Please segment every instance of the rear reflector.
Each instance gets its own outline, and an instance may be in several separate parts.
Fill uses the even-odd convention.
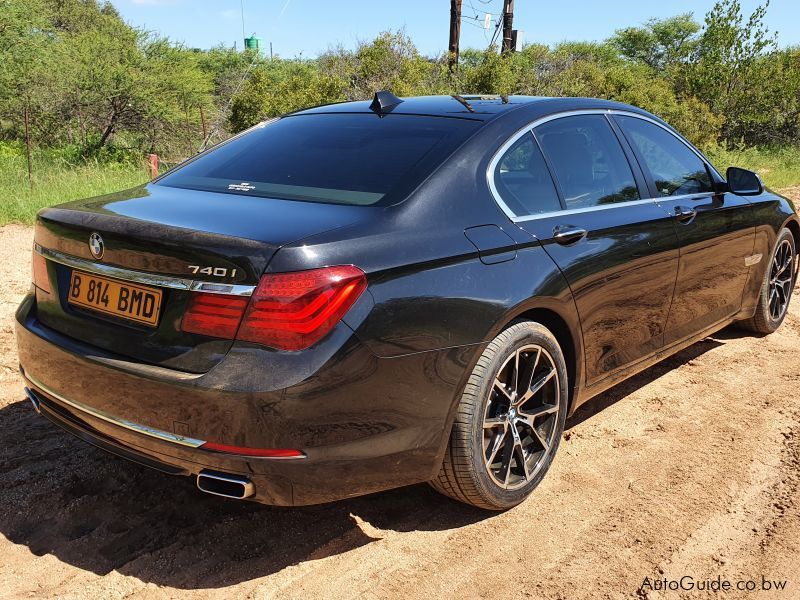
[[[236,455],[269,458],[302,458],[306,456],[300,450],[292,449],[266,449],[236,446],[227,445],[210,442],[206,442],[199,447],[202,449],[211,451]]]
[[[232,340],[235,336],[248,302],[246,297],[217,294],[194,293],[181,323],[181,329],[186,332]]]
[[[51,288],[48,274],[46,258],[34,250],[32,256],[32,279],[35,286],[47,294],[51,293]]]
[[[367,284],[365,274],[357,267],[346,265],[290,273],[268,274],[263,276],[253,295],[236,337],[240,340],[255,342],[283,350],[296,351],[310,347],[333,329],[365,289]]]

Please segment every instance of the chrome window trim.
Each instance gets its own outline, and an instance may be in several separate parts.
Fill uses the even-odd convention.
[[[78,401],[69,399],[53,390],[31,375],[26,372],[23,377],[37,389],[65,404],[77,410],[112,424],[138,433],[169,442],[193,448],[199,448],[206,441],[175,434],[129,421],[123,418],[117,417],[86,405]]]
[[[656,204],[657,202],[652,198],[641,199],[580,208],[570,209],[566,209],[558,211],[552,211],[519,217],[514,217],[510,219],[516,223],[555,216],[578,214],[606,210],[616,208],[623,206],[627,207],[645,204]]]
[[[705,192],[698,192],[673,196],[660,196],[651,199],[658,203],[669,200],[681,200],[685,199],[700,200],[708,198],[714,196],[716,192],[710,191]]]
[[[241,285],[202,281],[142,272],[91,261],[45,248],[35,242],[34,251],[50,260],[70,267],[120,280],[167,288],[215,294],[221,294],[241,296],[251,296],[256,288],[252,285]]]
[[[504,202],[494,183],[494,173],[501,158],[510,147],[526,134],[532,134],[533,130],[540,125],[557,119],[574,116],[597,114],[606,115],[618,115],[634,117],[657,125],[672,135],[696,155],[718,175],[719,173],[702,154],[668,127],[649,117],[630,111],[615,109],[597,108],[599,109],[583,109],[556,113],[539,118],[518,129],[510,138],[506,140],[494,154],[488,165],[486,173],[488,187],[495,201],[501,209],[512,222],[516,223],[555,216],[590,212],[625,206],[634,206],[649,203],[656,203],[660,200],[673,200],[693,197],[713,195],[713,191],[689,194],[678,196],[660,196],[573,209],[566,209],[519,216]]]

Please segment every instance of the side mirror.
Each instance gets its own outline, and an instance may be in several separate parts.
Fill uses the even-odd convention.
[[[735,167],[728,167],[726,175],[729,191],[738,195],[759,195],[764,191],[764,187],[760,177],[755,172],[741,168]]]

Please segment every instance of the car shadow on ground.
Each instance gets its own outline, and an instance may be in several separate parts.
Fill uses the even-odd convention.
[[[648,368],[634,376],[617,384],[580,407],[568,418],[565,426],[567,431],[585,421],[655,380],[678,367],[688,363],[715,348],[724,344],[726,340],[748,335],[737,329],[730,327],[700,341]]]
[[[0,532],[13,543],[27,546],[34,555],[52,554],[60,560],[102,576],[114,570],[145,582],[182,589],[219,588],[275,573],[291,565],[343,553],[371,543],[392,532],[454,529],[496,516],[441,497],[424,484],[320,506],[293,508],[279,508],[221,499],[199,493],[189,479],[169,477],[95,449],[65,433],[34,413],[27,401],[19,401],[0,409]],[[728,331],[713,338],[708,338],[607,391],[577,411],[566,423],[569,430],[669,371],[722,344]]]

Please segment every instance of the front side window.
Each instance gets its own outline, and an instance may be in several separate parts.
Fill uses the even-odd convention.
[[[617,116],[617,120],[631,144],[635,146],[656,186],[659,195],[663,197],[709,192],[713,190],[709,174],[704,163],[690,148],[674,135],[656,124],[635,117]]]
[[[554,170],[557,182],[561,189],[567,209],[583,208],[639,199],[640,197],[633,173],[617,137],[603,115],[577,115],[553,120],[536,127],[535,133]]]
[[[556,211],[562,208],[553,182],[541,152],[531,133],[526,133],[505,152],[498,162],[493,175],[495,187],[505,204],[519,217]]]

